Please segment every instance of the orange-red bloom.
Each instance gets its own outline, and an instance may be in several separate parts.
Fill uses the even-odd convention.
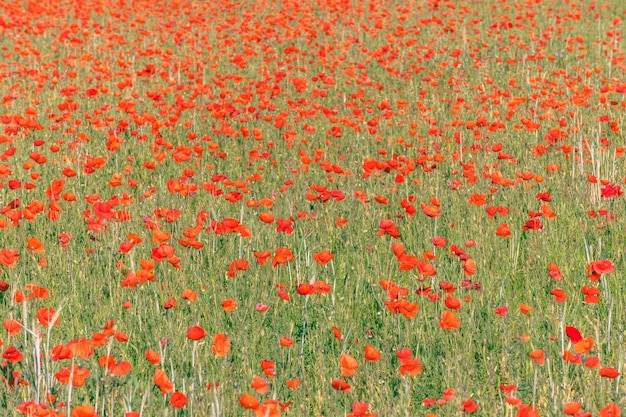
[[[440,217],[441,213],[440,207],[436,207],[430,206],[424,203],[420,204],[421,209],[426,216],[435,218]]]
[[[366,403],[362,402],[356,402],[352,404],[352,413],[347,415],[346,417],[375,417],[378,415],[373,413],[368,413],[369,407],[370,406]]]
[[[35,254],[40,254],[44,253],[45,249],[44,245],[42,243],[39,239],[35,238],[27,238],[27,247],[29,252]]]
[[[599,417],[620,417],[620,409],[618,405],[614,403],[610,403],[605,407],[599,410]]]
[[[520,406],[519,404],[519,410],[517,414],[516,413],[516,417],[540,417],[539,413],[537,412],[536,407],[535,405],[530,406],[525,404],[521,404]],[[518,401],[521,403],[521,400]]]
[[[17,251],[10,249],[3,249],[1,250],[0,251],[0,264],[8,267],[12,267],[16,265],[18,261],[19,257],[19,253]]]
[[[323,251],[315,253],[313,257],[316,262],[321,265],[324,266],[334,258],[334,255],[332,254],[327,250],[323,250]]]
[[[161,359],[159,354],[156,352],[152,350],[148,349],[147,351],[146,349],[145,355],[146,359],[152,364],[155,365],[159,364]]]
[[[510,227],[505,223],[501,223],[497,228],[495,233],[499,236],[505,238],[506,238],[510,237],[511,233]]]
[[[472,399],[467,399],[463,404],[463,410],[464,412],[469,414],[473,413],[479,409],[481,407]]]
[[[254,377],[249,385],[253,388],[260,394],[264,394],[268,392],[269,392],[269,385],[267,381],[264,378],[260,377]]]
[[[82,406],[78,406],[73,408],[72,410],[71,417],[99,417],[99,414],[96,414],[95,409],[95,408],[91,406],[84,405]]]
[[[365,346],[365,350],[364,355],[366,360],[369,361],[375,361],[373,362],[380,360],[381,354],[378,350],[371,345],[368,344]]]
[[[408,348],[405,348],[398,351],[396,355],[400,361],[401,365],[399,371],[401,375],[405,375],[416,376],[423,370],[424,366],[420,362],[419,358],[413,358],[412,355],[413,355],[412,350]]]
[[[190,326],[187,331],[187,338],[195,341],[199,340],[203,338],[208,334],[206,332],[202,327],[198,326]]]
[[[259,214],[259,219],[264,223],[270,224],[274,222],[275,219],[273,214],[270,212],[265,212],[267,213],[263,213]]]
[[[22,327],[21,323],[16,320],[8,319],[4,321],[3,325],[5,329],[9,334],[9,336],[16,336],[20,331]]]
[[[212,351],[216,357],[222,357],[226,356],[229,351],[230,351],[231,343],[228,337],[224,333],[220,333],[213,336],[213,342]]]
[[[13,346],[8,346],[6,350],[2,353],[2,358],[9,362],[14,363],[16,363],[22,361],[23,357],[23,355],[20,350],[16,348]]]
[[[187,398],[185,394],[180,392],[175,392],[171,394],[170,399],[170,404],[175,408],[183,408],[187,403]]]
[[[569,415],[575,415],[581,410],[582,406],[582,405],[576,402],[568,402],[564,407],[564,411],[563,409],[564,414]]]
[[[237,306],[237,304],[235,300],[231,298],[228,298],[221,303],[221,305],[224,310],[224,311],[228,313],[233,311]]]
[[[603,377],[610,378],[615,378],[619,376],[620,374],[621,373],[614,368],[610,367],[604,367],[606,368],[601,368],[599,371],[599,375]]]
[[[46,327],[56,326],[60,321],[59,316],[55,310],[48,308],[40,308],[37,313],[37,318],[40,324]]]
[[[609,260],[604,260],[594,261],[589,264],[587,268],[587,273],[591,281],[595,282],[599,279],[601,275],[610,273],[615,269],[615,265]]]
[[[240,398],[239,401],[240,405],[246,409],[256,410],[260,407],[260,403],[259,400],[251,395],[247,394],[243,394]]]
[[[535,350],[531,352],[530,352],[529,356],[535,363],[539,364],[543,364],[545,361],[545,352],[542,350]]]
[[[70,368],[63,368],[54,375],[56,379],[63,384],[67,385],[71,382],[72,386],[76,387],[80,387],[84,385],[85,381],[90,375],[90,370],[83,368],[81,368],[74,364],[72,364]]]
[[[452,331],[453,329],[460,328],[460,324],[459,320],[457,316],[454,312],[450,311],[445,310],[439,323],[440,328]]]
[[[584,354],[588,353],[592,348],[593,350],[594,343],[594,339],[590,337],[589,337],[579,341],[574,344],[573,348],[576,353]]]
[[[355,375],[357,371],[356,371],[359,365],[355,358],[350,355],[346,354],[342,354],[340,357],[340,367],[342,376],[351,376]]]
[[[339,391],[348,392],[350,391],[351,387],[346,381],[339,379],[335,380],[332,380],[331,383],[332,388]]]
[[[458,310],[461,308],[461,304],[460,300],[454,297],[450,296],[449,296],[445,298],[444,303],[446,307],[451,309],[454,310]]]
[[[280,346],[286,347],[290,347],[294,345],[294,340],[288,337],[284,336],[283,338],[282,336],[279,342]]]
[[[301,381],[297,379],[290,379],[285,382],[286,386],[293,390],[299,387],[301,383]]]
[[[174,388],[173,384],[169,380],[167,374],[161,369],[155,369],[153,380],[154,384],[160,388],[162,394],[166,394],[172,392]]]

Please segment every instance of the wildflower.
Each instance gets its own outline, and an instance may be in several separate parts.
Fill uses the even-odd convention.
[[[201,339],[205,337],[207,334],[203,328],[199,326],[190,326],[187,331],[187,337],[188,339],[196,341]]]
[[[229,339],[224,333],[220,333],[213,336],[213,342],[212,351],[216,357],[225,357],[230,350],[231,344]]]
[[[453,329],[460,328],[460,323],[457,316],[454,312],[445,310],[439,323],[440,328],[452,331]]]
[[[365,351],[364,355],[366,360],[368,361],[372,361],[374,362],[380,360],[381,354],[378,350],[371,345],[367,344],[365,347]]]
[[[340,357],[340,364],[341,372],[342,376],[351,376],[356,374],[356,370],[359,366],[355,358],[350,355],[346,354],[342,354]]]

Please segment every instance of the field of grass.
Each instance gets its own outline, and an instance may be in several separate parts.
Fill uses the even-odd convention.
[[[626,51],[623,38],[626,9],[620,0],[410,0],[108,1],[20,1],[0,3],[0,307],[4,328],[0,336],[0,414],[43,417],[256,416],[619,416],[626,403],[622,373],[626,351],[625,233],[626,141]]]

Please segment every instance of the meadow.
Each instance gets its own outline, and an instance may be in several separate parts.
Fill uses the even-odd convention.
[[[4,329],[0,333],[0,407],[2,415],[42,417],[259,416],[618,416],[626,405],[623,369],[626,352],[625,230],[626,144],[626,52],[623,37],[626,8],[619,0],[381,0],[69,1],[6,0],[0,4],[0,305]]]

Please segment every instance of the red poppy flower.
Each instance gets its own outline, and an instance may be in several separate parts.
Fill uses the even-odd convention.
[[[517,407],[519,407],[518,414],[517,412],[516,417],[540,417],[539,413],[537,412],[536,407],[535,405],[530,406],[525,404],[521,404],[521,400],[518,399],[514,397],[512,398],[518,403]],[[509,400],[507,397],[507,402],[511,403],[513,402],[509,402]],[[511,404],[514,405],[516,404]]]
[[[359,367],[358,363],[355,358],[350,355],[346,354],[342,354],[340,357],[340,367],[342,376],[354,376],[357,372],[357,368]]]
[[[597,304],[600,300],[599,296],[601,292],[599,289],[595,287],[591,287],[583,286],[580,291],[584,294],[584,302],[587,304]]]
[[[440,207],[436,207],[430,206],[424,203],[421,203],[420,206],[421,209],[426,216],[435,218],[440,217],[441,213]]]
[[[413,358],[412,356],[413,354],[410,348],[404,348],[397,352],[396,355],[400,361],[401,367],[400,365],[399,374],[404,375],[417,376],[422,371],[424,367],[418,358]]]
[[[564,407],[564,411],[563,409],[564,414],[569,415],[575,415],[581,410],[582,406],[582,405],[576,402],[568,402]]]
[[[565,290],[559,289],[561,288],[557,288],[550,291],[550,294],[554,296],[556,302],[563,302],[567,301],[567,297],[564,291]]]
[[[332,388],[339,391],[348,392],[350,391],[351,387],[346,381],[338,379],[339,380],[332,380],[331,383]]]
[[[8,348],[3,352],[2,357],[4,359],[12,363],[16,363],[21,361],[23,359],[23,355],[20,350],[19,350],[13,346],[8,346]]]
[[[367,413],[369,406],[367,403],[361,402],[356,402],[352,404],[352,413],[347,415],[346,417],[376,417],[377,415],[378,414]]]
[[[600,367],[600,359],[596,357],[592,356],[590,356],[586,358],[585,363],[584,365],[589,368],[596,368]]]
[[[474,275],[477,271],[476,265],[474,260],[470,258],[467,258],[463,263],[462,267],[464,271],[466,276],[470,276]]]
[[[614,368],[610,367],[604,367],[606,368],[601,368],[599,371],[599,375],[603,377],[610,378],[615,378],[619,376],[620,374],[621,373]]]
[[[463,410],[464,412],[469,414],[473,413],[479,409],[481,407],[472,399],[468,399],[464,402],[463,406]]]
[[[18,261],[19,257],[19,253],[17,251],[10,249],[4,249],[0,250],[0,264],[10,267],[15,266]]]
[[[285,382],[286,386],[293,390],[299,387],[301,383],[301,381],[297,379],[290,379]]]
[[[261,367],[263,370],[265,375],[271,378],[273,378],[276,374],[275,369],[274,371],[275,366],[275,362],[271,360],[262,360],[261,363]]]
[[[510,237],[511,233],[511,231],[509,227],[506,223],[501,223],[497,228],[495,233],[499,236],[505,238],[506,238]]]
[[[160,388],[162,394],[166,394],[172,392],[174,388],[173,384],[169,380],[167,374],[161,369],[156,369],[154,375],[153,380],[154,384]]]
[[[249,385],[253,388],[260,394],[264,394],[268,392],[269,392],[269,385],[267,381],[264,378],[260,377],[254,377]]]
[[[114,357],[110,355],[105,355],[98,358],[98,362],[101,368],[105,369],[110,370],[115,363]]]
[[[540,220],[541,219],[539,219],[535,217],[526,221],[526,223],[521,228],[525,231],[532,230],[534,231],[543,229],[544,227]]]
[[[230,350],[231,344],[229,339],[224,333],[220,333],[213,336],[213,342],[212,351],[216,357],[225,357]]]
[[[113,376],[123,376],[128,374],[132,370],[132,366],[129,362],[125,361],[120,361],[122,362],[116,363],[111,367],[110,371],[110,375]]]
[[[259,214],[259,219],[264,223],[270,224],[274,222],[275,219],[273,214],[270,212],[267,212]]]
[[[72,364],[70,368],[63,368],[54,375],[56,379],[63,384],[67,385],[71,382],[72,386],[77,387],[82,387],[85,383],[85,379],[90,376],[90,370],[83,368],[81,368],[74,364]]]
[[[228,298],[221,303],[221,305],[224,310],[224,311],[228,313],[233,311],[237,306],[237,304],[235,300],[231,298]]]
[[[323,266],[324,266],[334,258],[334,255],[329,252],[330,251],[324,250],[323,251],[315,253],[313,256],[314,260],[319,264]]]
[[[495,308],[495,313],[500,316],[503,317],[507,315],[508,313],[508,308],[505,306],[500,306]]]
[[[461,303],[459,299],[458,299],[454,297],[448,296],[444,299],[444,303],[446,307],[451,309],[454,310],[459,310],[461,307]]]
[[[260,407],[260,403],[259,400],[251,395],[247,394],[243,394],[240,398],[239,401],[240,405],[246,409],[256,410]]]
[[[45,249],[44,245],[42,243],[39,239],[35,238],[27,238],[27,247],[29,252],[35,254],[40,254],[44,253]]]
[[[527,315],[534,311],[534,308],[528,305],[522,303],[519,307],[521,313],[525,315]]]
[[[573,354],[573,353],[569,351],[565,351],[563,354],[563,360],[569,363],[575,364],[578,365],[582,363],[582,356],[579,354]]]
[[[197,299],[197,293],[188,288],[184,290],[181,296],[181,298],[189,301],[196,301]]]
[[[21,323],[18,320],[6,319],[3,324],[5,329],[9,334],[9,336],[16,336],[20,331],[22,327]]]
[[[442,248],[446,246],[447,242],[445,238],[441,236],[436,236],[431,239],[431,240],[434,246],[438,248]]]
[[[587,268],[587,273],[591,281],[595,282],[599,279],[601,275],[610,273],[615,269],[615,265],[609,260],[600,260],[598,261],[594,261],[589,264]]]
[[[588,353],[592,348],[593,350],[594,343],[594,339],[590,337],[580,340],[574,344],[573,348],[576,353],[584,354]]]
[[[206,332],[202,327],[198,326],[190,326],[187,331],[187,338],[195,341],[199,340],[203,338],[208,334]]]
[[[263,251],[261,252],[255,252],[253,253],[256,259],[258,264],[263,265],[267,264],[267,259],[272,256],[270,251]]]
[[[605,407],[599,410],[599,417],[619,417],[620,415],[620,409],[618,405],[614,403],[610,403]]]
[[[302,283],[296,288],[296,292],[301,295],[311,295],[315,293],[315,289],[313,285],[310,284],[305,282],[306,283]]]
[[[56,326],[60,321],[59,316],[55,310],[48,308],[40,308],[37,313],[37,318],[40,324],[41,324],[45,327],[49,327]]]
[[[176,392],[172,393],[169,400],[171,405],[175,408],[183,408],[187,403],[187,398],[185,394],[180,392]]]
[[[545,352],[542,350],[535,350],[531,352],[530,352],[529,356],[535,363],[539,364],[543,364],[545,361]]]
[[[332,329],[332,331],[336,339],[340,341],[343,340],[343,336],[339,328],[335,326],[333,326]]]
[[[99,414],[96,414],[95,409],[95,408],[91,406],[84,405],[82,406],[78,406],[73,408],[72,410],[71,417],[99,417]]]
[[[292,340],[291,338],[284,336],[286,337],[281,337],[280,341],[279,342],[280,346],[287,347],[293,346],[294,344],[293,338]]]
[[[366,360],[369,361],[379,361],[381,356],[381,353],[375,348],[371,345],[367,344],[365,347],[365,351],[364,355]]]
[[[159,354],[156,352],[150,349],[146,350],[145,355],[146,359],[152,364],[155,365],[159,364],[161,359]]]
[[[562,281],[563,277],[559,268],[556,264],[550,262],[549,267],[549,273],[550,277],[556,281]]]
[[[439,323],[440,328],[452,331],[453,329],[460,328],[460,324],[459,320],[457,316],[454,312],[450,311],[445,310]]]
[[[478,206],[481,206],[487,203],[486,196],[483,194],[477,194],[477,193],[470,196],[469,203],[470,204]]]

